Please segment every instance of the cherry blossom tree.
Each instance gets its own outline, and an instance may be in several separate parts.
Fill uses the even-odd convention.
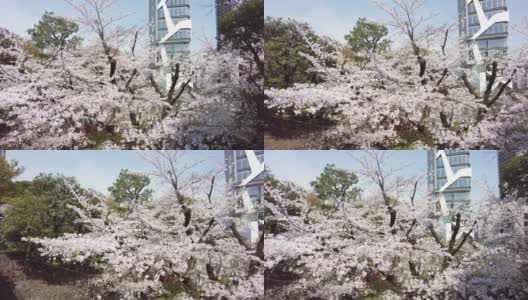
[[[526,233],[520,223],[517,231],[499,231],[510,220],[523,221],[518,215],[527,208],[525,199],[519,199],[511,194],[506,200],[493,197],[468,209],[451,212],[453,217],[453,234],[447,239],[438,236],[436,228],[441,224],[432,199],[427,193],[416,193],[416,184],[408,184],[406,193],[390,189],[380,190],[353,203],[345,203],[330,212],[324,211],[307,201],[307,191],[289,182],[267,179],[265,201],[266,210],[265,247],[266,260],[265,283],[269,299],[297,298],[355,298],[384,296],[391,299],[523,299],[527,294],[525,287],[527,278],[521,274],[527,265],[526,254]],[[365,162],[357,174],[371,174],[381,170],[382,174],[373,178],[384,178],[389,182],[397,179],[397,173],[392,174],[387,166],[377,167],[380,156],[355,156]],[[384,193],[391,200],[387,203]],[[376,183],[376,188],[382,187]]]
[[[490,68],[485,90],[476,90],[470,82],[470,71],[465,68],[467,53],[460,41],[450,42],[454,26],[433,26],[431,20],[433,15],[421,15],[424,0],[394,0],[390,6],[386,1],[374,1],[390,18],[388,25],[403,38],[399,46],[388,54],[378,55],[364,67],[359,67],[346,59],[346,46],[327,37],[316,39],[308,38],[309,33],[305,31],[305,40],[314,55],[303,54],[313,65],[312,71],[316,72],[323,82],[316,84],[298,84],[292,88],[282,89],[271,88],[266,90],[268,108],[292,115],[313,117],[324,112],[326,118],[335,121],[338,125],[324,136],[323,148],[378,148],[383,149],[403,147],[422,148],[496,148],[519,149],[523,147],[527,132],[521,123],[527,101],[524,91],[516,91],[508,88],[525,62],[519,60],[519,51],[513,50],[504,57],[490,57],[488,63]]]
[[[226,47],[219,51],[208,45],[187,60],[173,58],[170,63],[172,70],[172,84],[165,89],[161,87],[160,63],[154,46],[145,45],[146,26],[122,27],[122,21],[127,15],[111,15],[114,0],[72,0],[67,2],[78,12],[77,22],[90,33],[84,44],[76,49],[62,49],[60,54],[44,61],[36,57],[21,45],[30,43],[17,38],[13,45],[1,51],[17,52],[16,60],[5,69],[0,96],[1,121],[9,128],[8,133],[0,139],[0,148],[31,149],[113,148],[124,149],[181,149],[241,147],[248,147],[256,143],[256,108],[245,105],[246,98],[260,88],[257,83],[250,81],[251,71],[241,72],[239,68],[248,62],[240,57],[239,50]],[[192,81],[196,81],[196,88],[190,89]]]
[[[254,299],[263,297],[263,239],[256,245],[249,244],[237,231],[236,220],[224,215],[221,208],[232,200],[221,198],[207,200],[201,197],[203,188],[211,195],[214,173],[199,174],[191,170],[198,164],[183,158],[184,154],[176,152],[162,152],[147,157],[153,166],[153,174],[164,180],[171,190],[167,195],[147,202],[137,203],[124,214],[113,208],[113,199],[96,193],[90,197],[78,196],[79,207],[72,208],[79,214],[79,221],[87,226],[91,232],[84,234],[68,234],[55,239],[34,239],[30,241],[40,246],[41,254],[53,261],[77,264],[91,267],[97,271],[89,283],[94,297],[103,297],[113,294],[125,299],[135,299],[165,295],[178,295],[187,299]]]

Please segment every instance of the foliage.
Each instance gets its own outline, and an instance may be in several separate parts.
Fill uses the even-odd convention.
[[[332,164],[327,164],[324,169],[324,170],[316,179],[310,183],[321,199],[326,200],[334,201],[334,207],[337,208],[344,201],[354,201],[358,197],[359,189],[353,186],[358,183],[358,177],[352,172],[343,169],[337,168]]]
[[[385,53],[389,50],[391,42],[386,37],[388,34],[388,28],[384,25],[368,21],[366,18],[359,18],[355,26],[350,33],[345,36],[345,38],[352,51],[358,54],[357,59],[362,63],[367,63],[371,61],[374,55],[378,53]]]
[[[65,233],[83,232],[84,227],[76,222],[78,216],[76,212],[69,207],[78,205],[76,198],[77,193],[85,194],[87,192],[82,189],[74,178],[45,174],[41,174],[28,184],[27,188],[24,192],[7,199],[8,207],[6,211],[6,220],[0,224],[0,232],[8,247],[14,247],[24,251],[25,242],[21,238],[41,238],[46,237],[55,238],[60,236]]]
[[[510,194],[517,193],[518,196],[522,198],[528,198],[528,154],[525,153],[519,156],[512,158],[506,165],[502,171],[501,175],[503,180],[504,188],[503,192],[506,194]]]
[[[312,67],[309,61],[299,53],[310,53],[310,46],[303,40],[301,32],[312,32],[308,24],[303,23],[299,23],[293,20],[284,20],[267,17],[264,26],[264,33],[265,39],[264,50],[266,59],[265,70],[265,87],[282,88],[292,87],[294,83],[308,83],[313,81],[315,74],[308,71]]]
[[[0,156],[0,204],[3,202],[3,198],[7,197],[14,192],[15,188],[15,184],[13,180],[22,173],[24,169],[18,166],[18,162],[14,161],[9,162],[4,158]]]
[[[30,34],[35,46],[41,49],[61,50],[68,47],[78,47],[82,40],[76,36],[71,36],[79,30],[79,26],[74,22],[68,21],[65,17],[55,16],[53,12],[45,12],[38,24],[34,26],[34,28],[28,30],[28,34]]]
[[[140,174],[132,173],[127,170],[121,170],[118,177],[111,187],[108,188],[108,191],[112,194],[113,200],[119,203],[126,203],[130,207],[137,204],[144,203],[150,199],[154,190],[148,189],[144,189],[150,184],[150,180],[147,176]]]
[[[264,0],[245,0],[237,7],[220,18],[218,31],[221,33],[218,43],[220,47],[230,47],[240,50],[245,53],[249,53],[261,75],[264,71],[263,52],[262,48],[264,37],[264,31],[263,27],[264,21]]]

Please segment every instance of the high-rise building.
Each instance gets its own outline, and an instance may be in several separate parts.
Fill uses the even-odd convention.
[[[252,210],[260,206],[262,202],[264,178],[265,174],[264,165],[264,150],[225,150],[226,180],[230,194],[240,199],[240,208],[248,210]]]
[[[243,222],[247,224],[246,236],[253,242],[258,238],[258,230],[259,224],[263,219],[262,200],[263,202],[265,173],[264,160],[264,150],[225,150],[225,166],[226,184],[229,196],[236,198],[238,202],[237,207],[233,209]]]
[[[190,13],[191,5],[191,0],[149,0],[150,43],[160,45],[160,54],[163,60],[171,57],[188,56],[190,52],[191,33],[192,25]]]
[[[215,0],[216,10],[216,18],[217,34],[217,38],[219,38],[222,33],[219,26],[221,18],[236,7],[238,1],[236,0]]]
[[[159,53],[163,67],[161,69],[161,75],[163,78],[162,87],[170,86],[171,80],[171,68],[168,63],[171,58],[182,59],[187,59],[190,55],[190,48],[192,24],[191,17],[191,0],[149,0],[149,34],[151,44],[159,46]]]
[[[446,240],[451,236],[451,210],[462,209],[471,202],[471,183],[472,171],[470,161],[470,151],[454,150],[450,151],[440,150],[438,151],[428,151],[428,179],[429,187],[433,195],[434,200],[437,204],[440,220],[443,225],[440,229]]]
[[[471,178],[472,174],[470,160],[470,155],[469,151],[463,151],[457,150],[447,151],[442,150],[438,151],[429,151],[428,155],[429,169],[429,181],[434,191],[435,197],[442,196],[445,200],[446,204],[448,208],[455,208],[469,204],[471,199],[470,195],[471,189]]]
[[[464,41],[468,51],[468,63],[472,71],[469,77],[473,85],[481,90],[485,89],[486,85],[486,80],[489,71],[486,62],[486,57],[492,57],[499,56],[507,52],[508,47],[507,42],[508,36],[509,14],[506,0],[458,0],[459,24],[460,35]]]

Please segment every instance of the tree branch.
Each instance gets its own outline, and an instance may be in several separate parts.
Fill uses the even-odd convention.
[[[475,220],[470,230],[466,233],[464,235],[461,242],[452,253],[452,255],[455,255],[461,248],[465,243],[467,239],[467,237],[471,234],[473,230],[475,225],[476,225],[477,221]]]
[[[484,99],[483,101],[485,105],[489,107],[488,105],[491,94],[495,81],[497,77],[498,68],[498,64],[495,60],[492,64],[492,73],[487,86],[486,90],[484,94]]]
[[[442,243],[442,242],[435,230],[432,223],[430,224],[429,224],[428,228],[435,241],[436,242],[442,247],[442,248],[446,246]]]
[[[462,74],[462,79],[464,83],[464,84],[468,90],[470,94],[472,94],[476,99],[480,98],[480,95],[475,91],[473,87],[469,81],[466,73],[464,71]]]
[[[240,245],[242,245],[246,250],[250,250],[251,248],[246,244],[245,240],[240,234],[237,229],[235,222],[232,222],[230,228],[235,238],[236,238]]]
[[[215,180],[216,175],[212,177],[211,181],[210,188],[209,192],[207,196],[208,197],[208,201],[211,205],[212,204],[211,202],[211,198],[214,186]]]
[[[445,56],[445,48],[447,43],[449,31],[449,29],[447,29],[445,33],[445,35],[443,43],[441,48],[442,50],[443,55]]]
[[[132,47],[131,46],[132,55],[135,56],[135,50],[138,37],[139,31],[136,31],[135,34],[134,41]]]
[[[259,240],[257,246],[256,253],[258,257],[262,260],[264,260],[264,234],[265,233],[261,232]]]
[[[201,235],[198,241],[198,243],[200,243],[202,242],[204,237],[206,236],[211,229],[215,223],[215,219],[213,216],[208,223],[208,225],[207,227]]]
[[[457,236],[460,229],[461,215],[460,213],[457,213],[456,216],[455,226],[452,233],[449,243],[448,250],[452,255],[453,253],[454,247]]]

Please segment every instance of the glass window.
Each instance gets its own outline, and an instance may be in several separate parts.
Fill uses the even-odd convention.
[[[446,176],[445,169],[443,168],[437,168],[437,170],[436,174],[437,178],[445,178]]]
[[[250,167],[249,162],[247,158],[245,158],[237,160],[237,169],[240,170],[245,170],[250,169]]]
[[[443,161],[441,157],[439,157],[436,159],[436,163],[437,167],[443,167]]]
[[[251,174],[251,170],[245,170],[247,171],[242,171],[237,173],[237,182],[239,183],[243,181],[245,179]]]
[[[452,165],[465,164],[469,163],[468,159],[468,155],[462,154],[464,155],[454,155],[448,156],[448,158],[451,166]]]
[[[506,40],[507,39],[494,39],[492,40],[488,40],[488,48],[502,48],[507,47]]]
[[[472,1],[468,7],[468,12],[476,12],[476,9],[474,4]]]
[[[469,178],[459,178],[459,179],[455,181],[452,185],[448,187],[448,189],[457,188],[470,188],[471,186],[471,179]]]
[[[471,36],[477,33],[480,29],[480,25],[475,25],[477,26],[469,26],[468,29],[468,34]]]
[[[436,188],[439,189],[444,185],[447,183],[447,179],[438,179],[436,182]]]

